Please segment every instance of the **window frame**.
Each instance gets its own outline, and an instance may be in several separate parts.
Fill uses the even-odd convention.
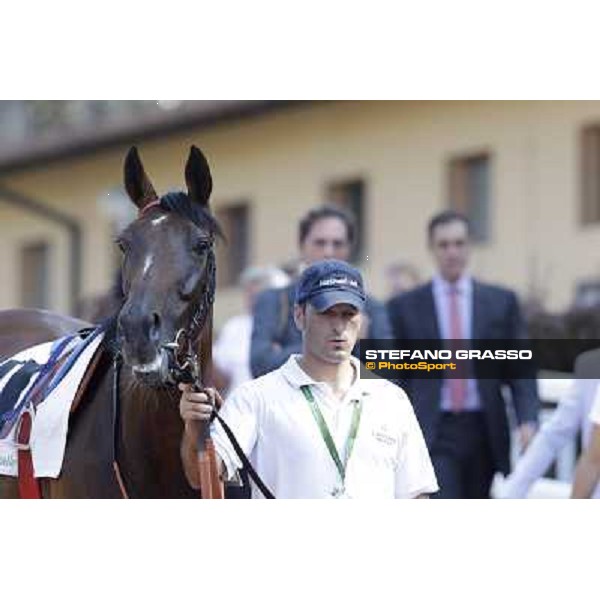
[[[488,147],[454,154],[446,160],[447,183],[446,194],[448,207],[464,215],[469,221],[471,228],[471,240],[473,244],[483,246],[492,242],[493,236],[491,213],[493,205],[493,178],[494,154]],[[487,173],[486,177],[487,195],[483,209],[485,214],[483,225],[475,218],[473,209],[477,203],[477,198],[470,197],[469,182],[469,168],[474,162],[486,160]]]

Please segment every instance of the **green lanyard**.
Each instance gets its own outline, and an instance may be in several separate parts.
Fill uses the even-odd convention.
[[[345,461],[343,464],[340,458],[326,422],[318,405],[308,385],[303,385],[301,389],[310,407],[315,420],[319,428],[324,441],[335,464],[339,473],[342,484],[344,484],[346,468],[357,436],[362,410],[362,404],[360,400],[355,402],[350,432],[346,444]]]

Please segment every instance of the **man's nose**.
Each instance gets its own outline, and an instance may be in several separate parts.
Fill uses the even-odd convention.
[[[335,253],[334,245],[332,244],[325,244],[323,248],[323,258],[326,259],[330,259],[334,257]]]
[[[333,317],[331,323],[332,329],[335,335],[341,335],[343,332],[345,327],[345,323],[343,319],[340,317]]]

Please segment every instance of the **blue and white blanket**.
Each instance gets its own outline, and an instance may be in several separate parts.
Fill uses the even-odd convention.
[[[17,449],[16,438],[18,422],[24,411],[30,411],[32,418],[30,444],[35,477],[56,477],[60,476],[65,450],[70,410],[80,384],[93,357],[103,338],[103,330],[97,329],[91,332],[80,333],[29,348],[10,358],[0,364],[0,475],[17,476]]]

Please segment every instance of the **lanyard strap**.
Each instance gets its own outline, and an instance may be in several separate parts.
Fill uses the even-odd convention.
[[[315,420],[320,430],[323,439],[336,466],[342,482],[343,483],[345,479],[346,468],[357,436],[362,410],[362,402],[359,400],[354,402],[354,407],[350,431],[346,443],[345,460],[343,464],[340,458],[337,449],[322,413],[308,385],[303,385],[301,389],[310,407]]]

